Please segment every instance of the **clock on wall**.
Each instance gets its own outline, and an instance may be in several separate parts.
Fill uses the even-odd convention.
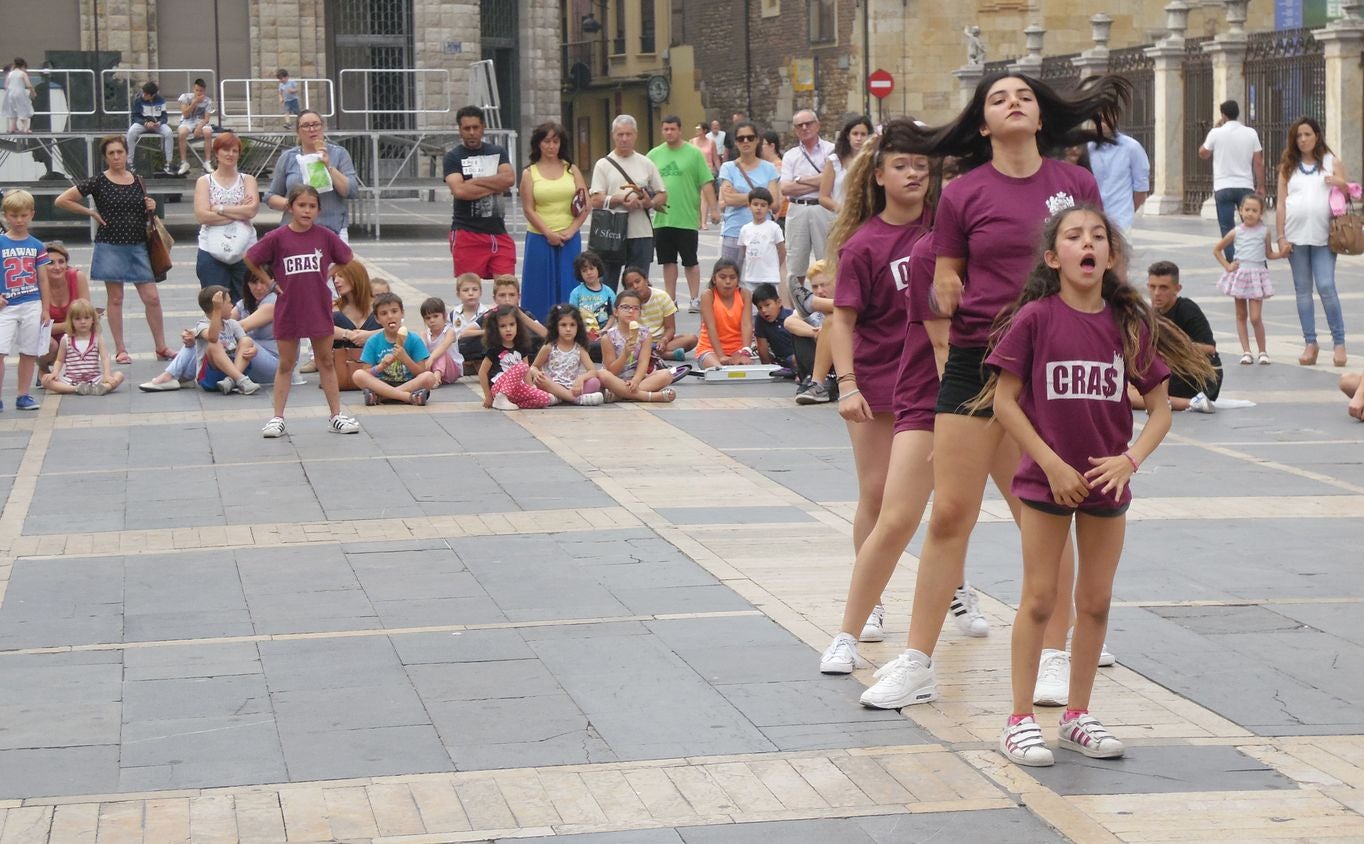
[[[670,84],[667,78],[661,75],[655,75],[648,80],[647,87],[647,91],[650,102],[655,105],[660,105],[668,100],[670,96]]]

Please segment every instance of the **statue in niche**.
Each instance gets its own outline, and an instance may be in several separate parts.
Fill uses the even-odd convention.
[[[964,32],[967,43],[967,65],[976,67],[983,66],[986,62],[986,49],[980,37],[980,27],[975,25],[965,27]]]

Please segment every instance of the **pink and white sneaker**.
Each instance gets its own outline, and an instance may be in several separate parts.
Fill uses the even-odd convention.
[[[1046,747],[1040,727],[1033,716],[1029,715],[1012,725],[1006,724],[999,741],[999,750],[1005,757],[1019,765],[1038,767],[1053,766],[1054,758],[1052,751]]]
[[[1059,739],[1059,747],[1081,753],[1092,758],[1117,758],[1123,756],[1125,749],[1121,741],[1115,737],[1094,717],[1086,712],[1068,720],[1064,715],[1058,727]]]

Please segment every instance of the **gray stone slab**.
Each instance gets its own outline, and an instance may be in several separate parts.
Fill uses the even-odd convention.
[[[147,648],[133,648],[123,651],[123,678],[129,681],[194,678],[260,674],[263,669],[255,643],[217,643],[213,644]]]
[[[258,644],[261,662],[271,693],[396,685],[407,685],[407,678],[392,644],[387,636],[364,636],[328,639],[271,641]]]
[[[612,593],[630,614],[645,615],[712,612],[725,612],[751,610],[754,606],[727,586],[716,584],[701,586],[682,586],[658,588],[613,589]]]
[[[432,723],[418,696],[405,678],[400,682],[393,682],[380,686],[351,687],[326,689],[303,689],[272,693],[271,697],[281,736],[291,736],[298,733],[310,733],[367,730],[379,727],[414,726]]]
[[[899,721],[847,722],[820,724],[808,724],[761,727],[762,732],[780,751],[794,751],[864,747],[879,747],[931,743],[934,739],[905,718]]]
[[[26,621],[13,621],[0,618],[0,650],[116,643],[122,640],[123,619],[119,612],[91,615],[69,616]],[[7,596],[7,605],[13,600]]]
[[[760,727],[842,723],[860,723],[903,720],[900,713],[893,710],[876,710],[863,707],[857,701],[864,687],[850,677],[821,677],[809,680],[763,683],[750,683],[716,686],[717,690],[751,721]]]
[[[642,829],[617,832],[599,833],[590,833],[526,838],[522,837],[493,839],[498,844],[509,842],[554,842],[554,844],[683,844],[683,840],[675,829]]]
[[[123,669],[118,663],[95,664],[80,664],[58,661],[27,662],[21,663],[12,658],[0,659],[0,706],[22,705],[26,703],[42,702],[70,704],[75,703],[101,703],[121,700]]]
[[[258,674],[131,681],[125,683],[123,721],[130,724],[142,721],[174,720],[253,715],[269,715],[270,701],[264,676]]]
[[[800,509],[789,506],[733,506],[729,507],[673,507],[655,508],[657,513],[675,525],[789,523],[802,523],[814,521],[809,515]]]
[[[818,660],[817,653],[765,616],[683,619],[646,622],[646,626],[701,676],[713,684],[809,680]]]
[[[577,567],[613,592],[620,590],[702,586],[712,586],[717,584],[716,578],[701,567],[674,550],[666,559],[652,559],[641,556],[628,561],[615,560],[605,563],[585,563]]]
[[[479,624],[502,623],[510,620],[490,597],[452,598],[411,599],[387,601],[375,601],[373,605],[382,626],[389,629],[412,628],[464,624]]]
[[[871,816],[851,819],[852,823],[869,835],[876,844],[903,844],[907,842],[954,841],[977,842],[1008,842],[1012,844],[1051,844],[1068,840],[1024,807],[980,811]]]
[[[434,728],[427,724],[315,732],[280,733],[290,780],[303,781],[453,771],[455,767]]]
[[[452,598],[487,597],[486,593],[472,574],[463,570],[441,571],[438,567],[430,570],[406,568],[402,570],[357,568],[356,574],[368,597],[376,603],[427,598]]]
[[[651,631],[640,622],[631,621],[627,622],[616,622],[552,625],[520,628],[518,632],[524,641],[533,646],[535,642],[550,641],[569,641],[581,639],[608,638],[623,636],[648,636]]]
[[[144,721],[125,726],[120,757],[122,788],[194,788],[246,783],[285,781],[288,776],[274,718],[267,714],[178,720]]]
[[[248,599],[309,592],[329,592],[359,588],[359,584],[345,555],[334,545],[312,545],[302,548],[272,548],[248,549],[235,552],[243,590]]]
[[[461,556],[487,592],[509,620],[518,621],[630,615],[630,611],[608,591],[576,567],[566,567],[551,557],[528,557],[509,560],[493,560],[467,555],[461,552]],[[553,542],[546,542],[548,548],[553,549]]]
[[[1091,759],[1080,754],[1067,751],[1057,751],[1057,764],[1050,768],[1029,768],[1023,770],[1060,795],[1078,795],[1277,790],[1297,789],[1295,783],[1272,768],[1243,754],[1234,747],[1165,745],[1128,747],[1124,757],[1114,760]]]
[[[41,699],[36,696],[21,704],[0,706],[0,750],[43,748],[69,748],[98,745],[118,744],[120,731],[121,704],[117,701],[79,702],[65,702]]]
[[[476,701],[435,702],[428,705],[432,719],[451,757],[461,770],[595,763],[617,761],[618,757],[570,697],[561,693],[540,696]]]
[[[119,790],[119,748],[116,743],[96,746],[62,747],[47,747],[39,749],[0,750],[0,799],[11,799],[88,794],[110,793]]]
[[[537,659],[521,659],[517,660],[435,664],[408,666],[406,670],[420,696],[428,704],[438,701],[463,701],[552,695],[562,691],[555,679]]]
[[[392,643],[404,665],[413,665],[531,659],[535,656],[516,630],[475,630],[466,631],[408,634],[391,637]]]
[[[248,601],[256,633],[266,634],[342,631],[377,628],[381,626],[377,613],[362,590],[356,588],[330,591],[257,595],[248,594]]]
[[[250,613],[244,608],[236,610],[189,612],[170,612],[124,616],[124,636],[126,642],[150,642],[171,640],[251,635],[256,632]]]

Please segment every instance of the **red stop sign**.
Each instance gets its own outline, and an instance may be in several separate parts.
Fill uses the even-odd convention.
[[[894,90],[894,80],[892,74],[882,69],[877,69],[867,76],[867,87],[870,94],[880,99],[885,98]]]

